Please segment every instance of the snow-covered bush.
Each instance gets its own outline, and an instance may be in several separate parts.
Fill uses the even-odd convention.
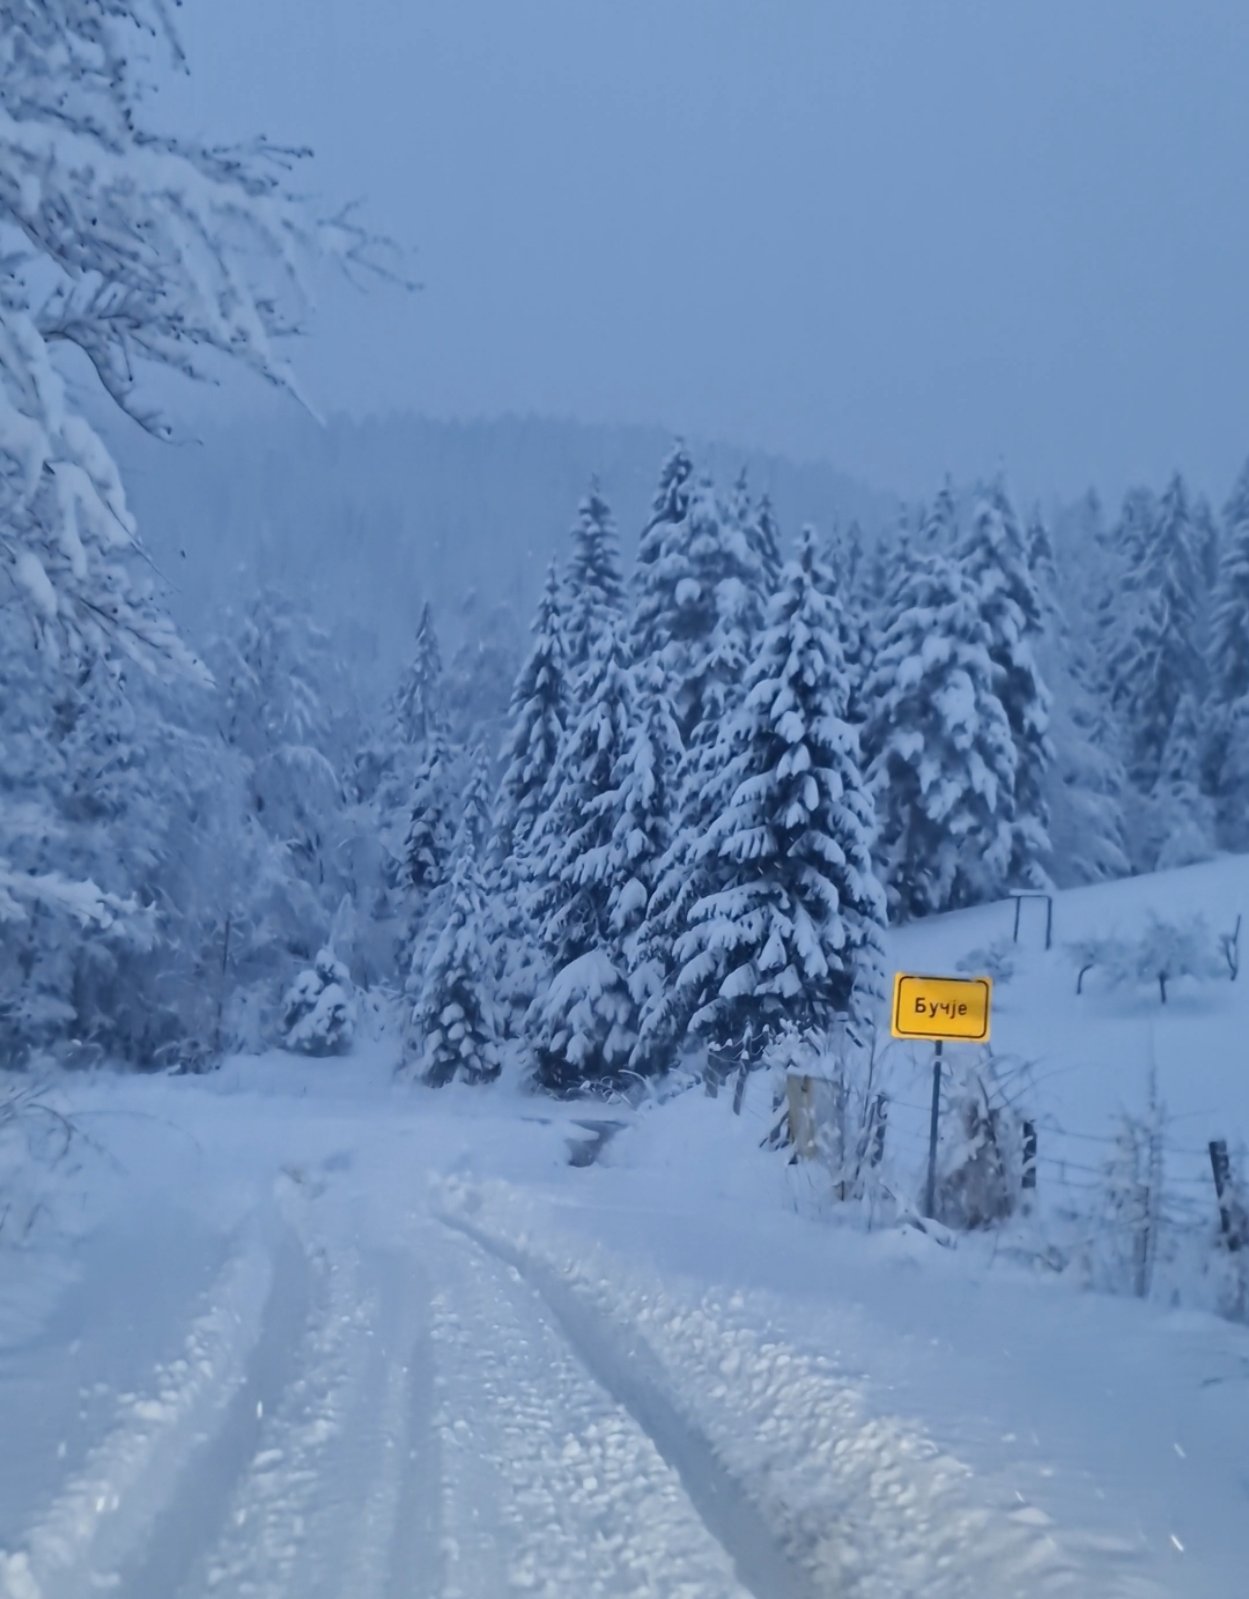
[[[1169,986],[1184,976],[1205,982],[1228,974],[1230,962],[1222,939],[1216,938],[1202,915],[1170,922],[1151,911],[1143,930],[1133,937],[1093,936],[1067,945],[1070,958],[1078,969],[1077,994],[1082,990],[1084,976],[1092,969],[1099,969],[1108,985],[1115,988],[1157,984],[1161,1003],[1167,1004]]]
[[[49,1216],[62,1166],[79,1136],[75,1125],[55,1106],[44,1086],[35,1079],[0,1073],[0,1248],[21,1246]]]
[[[1004,986],[1011,981],[1017,971],[1017,959],[1015,947],[1012,941],[1004,938],[970,951],[956,963],[956,970],[962,973],[989,976],[998,986]]]
[[[939,1170],[935,1198],[936,1218],[946,1225],[968,1231],[991,1227],[1009,1218],[1016,1209],[1019,1185],[1013,1153],[1019,1146],[1017,1123],[1006,1107],[993,1103],[984,1083],[977,1078],[955,1091],[952,1118],[956,1124],[953,1136],[947,1138]]]
[[[283,1023],[285,1047],[296,1052],[318,1056],[339,1056],[349,1053],[354,1039],[358,1015],[357,1004],[348,972],[331,949],[323,949],[318,954],[312,967],[300,973],[285,995]]]
[[[1221,977],[1227,968],[1214,936],[1204,918],[1198,914],[1183,921],[1168,921],[1151,912],[1144,930],[1134,940],[1119,944],[1106,973],[1113,986],[1133,986],[1157,983],[1161,1002],[1167,1003],[1168,986],[1183,977],[1206,981]]]
[[[1121,960],[1122,941],[1113,936],[1092,935],[1070,942],[1065,946],[1067,954],[1077,972],[1076,994],[1082,994],[1085,977],[1094,968],[1109,969]]]

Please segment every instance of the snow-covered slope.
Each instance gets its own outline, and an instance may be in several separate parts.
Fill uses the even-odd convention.
[[[1203,916],[1213,936],[1232,931],[1242,911],[1249,918],[1249,857],[1228,857],[1191,868],[1062,893],[1054,898],[1053,950],[1044,952],[1044,905],[1024,903],[1018,945],[1013,945],[1014,904],[993,905],[895,931],[889,952],[897,969],[958,974],[977,953],[1007,942],[1016,974],[995,987],[992,1044],[1003,1074],[1026,1069],[1014,1088],[1021,1108],[1038,1122],[1041,1197],[1076,1205],[1081,1190],[1096,1183],[1121,1116],[1146,1112],[1151,1071],[1155,1070],[1164,1117],[1164,1177],[1177,1205],[1197,1206],[1213,1222],[1215,1213],[1207,1141],[1224,1138],[1233,1148],[1249,1136],[1249,1074],[1244,1065],[1244,1040],[1249,1034],[1249,974],[1234,983],[1221,974],[1201,983],[1187,978],[1171,984],[1163,1007],[1156,984],[1114,989],[1095,966],[1076,995],[1078,964],[1070,947],[1084,940],[1138,935],[1152,914],[1177,924]],[[931,1047],[891,1041],[882,1062],[885,1081],[903,1103],[889,1135],[909,1140],[922,1158],[927,1129]],[[980,1063],[982,1054],[950,1046],[946,1063],[955,1069]]]

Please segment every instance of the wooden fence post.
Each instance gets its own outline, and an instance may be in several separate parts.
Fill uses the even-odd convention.
[[[1021,1185],[1028,1202],[1037,1189],[1037,1165],[1038,1143],[1036,1123],[1026,1119],[1022,1124],[1023,1154]]]
[[[872,1168],[879,1168],[883,1160],[886,1138],[888,1114],[888,1098],[882,1091],[876,1095],[873,1112],[872,1131],[869,1160]]]
[[[1244,1225],[1234,1191],[1228,1147],[1225,1140],[1211,1140],[1209,1144],[1209,1155],[1219,1208],[1220,1225],[1224,1243],[1230,1252],[1239,1251],[1244,1241]]]

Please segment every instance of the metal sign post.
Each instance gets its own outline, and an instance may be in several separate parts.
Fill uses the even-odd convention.
[[[894,1038],[935,1041],[925,1211],[930,1218],[935,1214],[936,1180],[943,1050],[945,1042],[987,1043],[990,1035],[990,1018],[993,986],[990,978],[953,978],[899,973],[895,974],[891,1030]]]
[[[943,1041],[937,1040],[934,1054],[929,1146],[925,1212],[928,1217],[933,1217],[935,1209],[936,1175],[942,1066]]]

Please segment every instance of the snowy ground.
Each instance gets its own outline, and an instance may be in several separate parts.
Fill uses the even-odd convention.
[[[496,1599],[516,1595],[739,1599],[1010,1599],[1014,1596],[1227,1598],[1249,1565],[1249,1336],[1197,1310],[1101,1296],[984,1245],[943,1248],[916,1233],[832,1225],[812,1177],[759,1152],[760,1102],[739,1119],[697,1091],[632,1118],[591,1167],[570,1166],[569,1149],[592,1140],[577,1111],[498,1092],[395,1090],[380,1046],[347,1063],[244,1061],[207,1080],[92,1079],[56,1091],[94,1145],[80,1144],[58,1176],[55,1204],[3,1260],[0,1325],[0,1594],[6,1599],[66,1599],[101,1591],[142,1599],[213,1595],[342,1599]],[[1236,1059],[1246,985],[1177,996],[1173,1014],[1094,991],[1077,1007],[1063,962],[1034,954],[1002,995],[997,1044],[1045,1059],[1047,1149],[1057,1162],[1135,1099],[1149,1048],[1178,1121],[1175,1181],[1207,1133],[1243,1134],[1249,1091]],[[1225,866],[1061,900],[1059,941],[1160,896],[1203,902],[1219,926],[1249,878]],[[958,955],[1010,929],[1001,907],[910,934],[897,954],[903,964],[949,967]],[[922,1108],[926,1059],[894,1052],[892,1089]],[[1042,1197],[1057,1206],[1068,1172],[1049,1166]],[[912,1137],[901,1110],[889,1137]]]

